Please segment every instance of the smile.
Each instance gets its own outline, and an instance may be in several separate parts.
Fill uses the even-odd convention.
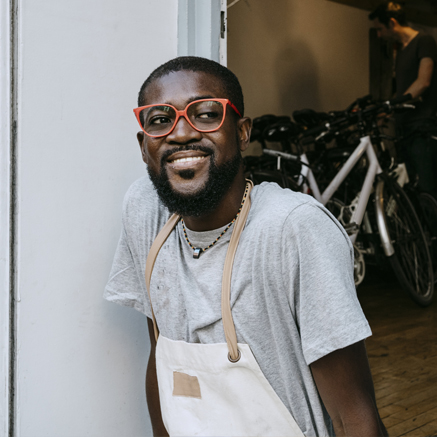
[[[201,160],[206,159],[207,156],[197,156],[195,157],[188,157],[180,158],[169,161],[171,163],[183,163],[193,161],[197,161]]]
[[[211,153],[207,150],[196,150],[191,149],[187,150],[178,150],[174,151],[171,155],[166,158],[167,165],[169,165],[172,169],[177,171],[187,169],[195,169],[203,167],[209,160],[205,158],[211,158]]]

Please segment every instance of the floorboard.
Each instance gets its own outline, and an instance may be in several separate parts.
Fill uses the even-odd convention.
[[[419,307],[403,292],[393,276],[389,274],[371,271],[364,282],[358,289],[358,296],[373,331],[373,336],[366,341],[366,345],[375,386],[376,397],[379,411],[390,437],[401,436],[437,436],[437,302],[426,308]]]

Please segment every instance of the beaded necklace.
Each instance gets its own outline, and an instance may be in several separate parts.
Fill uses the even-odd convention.
[[[249,183],[247,183],[245,191],[239,210],[234,218],[221,233],[210,245],[204,248],[197,248],[192,245],[188,238],[183,218],[181,218],[182,228],[183,228],[184,236],[188,244],[193,250],[193,258],[198,259],[202,253],[214,246],[220,239],[228,230],[238,217],[241,211],[248,193]]]

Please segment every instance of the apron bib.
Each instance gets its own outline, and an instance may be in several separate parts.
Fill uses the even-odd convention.
[[[222,283],[222,317],[226,343],[210,344],[191,343],[171,340],[159,334],[153,310],[152,315],[155,336],[157,340],[156,353],[156,363],[162,418],[165,426],[170,436],[225,436],[300,437],[304,436],[294,419],[264,376],[248,344],[238,344],[230,306],[230,286],[233,263],[240,236],[243,230],[250,208],[250,191],[253,185],[249,180],[250,185],[246,200],[234,226],[225,261]],[[146,286],[150,297],[150,282],[154,264],[160,249],[181,217],[173,214],[156,238],[148,254],[146,265]]]

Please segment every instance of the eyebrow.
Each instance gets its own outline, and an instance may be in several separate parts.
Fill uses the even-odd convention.
[[[212,99],[216,98],[216,97],[209,95],[201,95],[199,96],[194,96],[187,99],[187,105],[192,102],[197,100],[208,99]],[[163,106],[167,105],[174,106],[172,103],[167,101],[168,102],[153,104],[155,106]],[[149,114],[152,109],[153,108],[148,108],[146,115],[145,113],[146,117]]]
[[[211,95],[202,95],[200,96],[194,96],[187,99],[187,104],[191,103],[192,102],[197,100],[208,99],[212,99],[217,98]],[[174,106],[173,104],[167,101],[165,104]]]
[[[148,107],[146,114],[143,115],[143,117],[147,117],[150,113],[152,111],[153,107],[149,108]],[[162,107],[167,105],[169,104],[165,104],[164,103],[160,104],[153,105],[155,106]]]

